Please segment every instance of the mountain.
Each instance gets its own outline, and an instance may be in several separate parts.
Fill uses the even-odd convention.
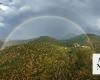
[[[100,42],[100,36],[95,34],[83,34],[73,37],[70,38],[65,40],[61,39],[63,40],[57,40],[57,39],[46,36],[41,36],[37,38],[33,39],[25,40],[15,40],[9,41],[7,42],[5,47],[13,46],[22,44],[26,44],[26,43],[34,41],[34,42],[38,42],[39,40],[39,42],[43,41],[50,42],[55,44],[59,44],[60,45],[70,47],[75,45],[73,44],[77,44],[76,43],[80,45],[81,46],[89,46],[93,47],[96,52],[100,52],[99,48],[100,50],[100,44],[99,46]]]
[[[25,44],[29,42],[34,42],[32,41],[37,42],[42,42],[42,41],[55,43],[58,44],[62,44],[60,41],[54,38],[46,36],[41,36],[39,37],[34,39],[22,40],[11,40],[7,42],[6,43],[5,47],[16,46],[16,45]]]
[[[70,33],[66,35],[61,39],[64,40],[70,39],[76,37],[81,34],[76,34],[78,33],[74,34],[76,33]]]
[[[77,43],[82,46],[82,45],[85,46],[89,46],[93,47],[96,52],[100,52],[100,36],[95,34],[83,34],[78,36],[77,36],[67,40],[64,40],[63,42],[65,45],[70,47],[74,45],[73,44]]]
[[[32,40],[30,40],[26,43],[12,46],[6,48],[0,51],[0,79],[3,80],[88,80],[86,79],[93,80],[100,80],[100,78],[93,76],[92,78],[91,71],[91,65],[92,67],[91,60],[91,56],[92,52],[91,48],[80,48],[82,47],[75,48],[71,48],[71,46],[65,46],[62,42],[64,41],[60,41],[50,37],[45,36],[41,37],[43,36],[40,37]],[[74,38],[76,39],[84,38],[83,36],[79,36],[79,38]]]
[[[78,36],[68,39],[69,40],[64,40],[65,43],[64,44],[68,45],[66,46],[71,46],[75,43],[77,43],[81,45],[87,43],[88,40],[86,35],[84,34]]]

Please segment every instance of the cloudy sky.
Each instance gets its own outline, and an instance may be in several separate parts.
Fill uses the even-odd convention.
[[[13,31],[14,28],[26,21],[26,20],[31,18],[32,17],[43,16],[47,15],[45,16],[55,16],[66,17],[75,23],[81,26],[82,29],[87,32],[90,33],[100,34],[100,0],[0,0],[0,38],[2,39],[6,38],[11,31]],[[52,24],[48,19],[49,22],[47,22],[50,27],[49,21]],[[53,19],[50,21],[54,22]],[[46,21],[45,19],[44,21]],[[57,24],[56,26],[58,26]]]

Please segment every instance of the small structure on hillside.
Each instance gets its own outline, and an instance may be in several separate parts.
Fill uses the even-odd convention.
[[[74,43],[73,45],[75,48],[80,47],[80,44],[78,43]]]

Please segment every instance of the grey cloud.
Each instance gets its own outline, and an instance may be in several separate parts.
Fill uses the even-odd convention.
[[[91,24],[95,24],[95,20],[96,21],[99,16],[100,18],[100,13],[99,9],[100,7],[99,5],[100,1],[98,0],[1,0],[1,2],[2,2],[9,7],[11,8],[7,11],[5,12],[2,12],[2,15],[0,14],[4,19],[5,24],[6,24],[9,29],[8,30],[9,32],[14,28],[22,23],[28,19],[32,17],[40,16],[45,15],[49,15],[53,16],[51,15],[66,17],[71,20],[77,24],[79,24],[81,27],[82,28],[87,32],[91,32],[95,33],[100,31],[94,26]],[[6,32],[5,30],[4,32]]]
[[[91,13],[95,15],[96,16],[100,16],[100,0],[91,0],[90,4],[91,8]]]

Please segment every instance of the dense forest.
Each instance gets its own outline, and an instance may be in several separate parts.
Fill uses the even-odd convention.
[[[85,35],[81,35],[68,40],[64,40],[60,41],[56,39],[45,36],[46,37],[40,37],[33,40],[30,40],[25,43],[20,44],[8,47],[0,51],[0,80],[100,80],[100,77],[98,76],[93,76],[92,73],[92,54],[95,52],[100,52],[100,37],[96,35],[92,34],[88,34],[88,36],[93,44],[91,45],[86,36]]]

